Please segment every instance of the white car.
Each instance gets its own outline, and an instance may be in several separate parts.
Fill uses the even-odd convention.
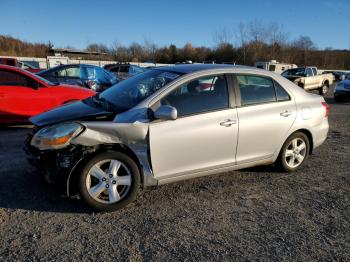
[[[222,65],[195,64],[154,68],[119,83],[96,96],[77,103],[69,104],[31,118],[31,122],[35,125],[34,134],[28,138],[26,145],[29,160],[39,165],[50,182],[63,181],[69,195],[79,193],[86,203],[99,210],[113,210],[123,207],[135,198],[139,189],[221,172],[261,165],[269,165],[276,162],[284,171],[293,171],[300,167],[315,148],[321,145],[326,139],[328,130],[328,106],[322,96],[308,93],[280,75],[256,68]]]

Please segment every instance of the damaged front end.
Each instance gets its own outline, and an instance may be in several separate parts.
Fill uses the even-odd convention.
[[[86,147],[78,145],[74,145],[70,144],[63,148],[59,149],[46,149],[42,150],[34,146],[32,142],[37,127],[35,127],[33,133],[29,134],[24,146],[24,150],[26,153],[27,159],[29,163],[36,167],[41,175],[45,177],[46,181],[50,184],[56,184],[63,189],[65,189],[66,182],[72,173],[81,161],[88,155],[96,151],[98,147]]]
[[[63,186],[66,190],[68,196],[76,194],[74,186],[77,174],[84,163],[92,156],[101,152],[108,151],[117,151],[122,152],[130,156],[139,167],[143,187],[158,185],[153,176],[151,169],[149,152],[148,137],[149,120],[137,120],[140,115],[140,109],[135,112],[129,112],[116,117],[113,121],[84,121],[65,122],[51,126],[40,128],[36,127],[26,141],[25,148],[29,162],[37,166],[48,182],[57,184]],[[143,114],[148,114],[143,109]]]

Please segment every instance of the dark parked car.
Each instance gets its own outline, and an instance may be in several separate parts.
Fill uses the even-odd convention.
[[[334,100],[337,102],[341,102],[345,100],[346,99],[350,99],[350,74],[347,74],[345,80],[341,81],[335,86],[334,93]]]
[[[36,74],[52,82],[68,84],[72,85],[76,85],[88,88],[98,92],[102,91],[117,83],[117,79],[116,76],[100,67],[92,65],[80,64],[71,64],[67,65],[62,65],[46,70],[42,71]]]
[[[118,80],[121,81],[126,79],[139,73],[141,73],[145,71],[146,69],[139,66],[134,65],[130,64],[107,64],[109,65],[105,65],[103,68],[109,71],[114,73],[117,77]]]
[[[324,71],[322,74],[330,73],[333,74],[335,82],[336,81],[341,81],[345,79],[346,77],[346,73],[338,71]]]

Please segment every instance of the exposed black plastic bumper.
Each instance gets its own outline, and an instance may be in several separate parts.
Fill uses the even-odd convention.
[[[30,145],[32,135],[29,135],[25,142],[24,149],[27,159],[29,163],[37,168],[40,174],[44,176],[48,183],[52,184],[56,183],[61,184],[65,184],[69,175],[76,164],[82,157],[81,151],[77,148],[71,146],[67,148],[59,150],[40,150]]]

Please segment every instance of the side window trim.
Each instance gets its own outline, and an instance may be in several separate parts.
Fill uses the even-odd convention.
[[[235,85],[236,85],[234,76],[231,74],[224,74],[224,76],[226,80],[227,88],[228,92],[229,104],[229,108],[236,108],[237,104],[237,95],[235,91],[236,90]]]

